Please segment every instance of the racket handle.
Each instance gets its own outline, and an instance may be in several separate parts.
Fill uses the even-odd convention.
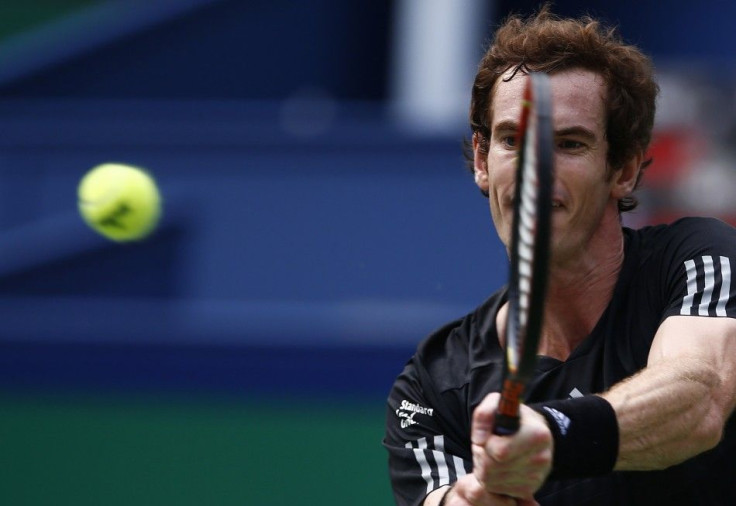
[[[521,401],[521,397],[524,391],[525,385],[523,382],[510,379],[505,379],[504,385],[498,407],[495,415],[494,434],[503,436],[515,434],[519,430],[520,424],[519,408]]]

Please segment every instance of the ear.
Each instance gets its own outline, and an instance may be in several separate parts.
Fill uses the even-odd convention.
[[[484,140],[480,133],[476,132],[472,136],[474,161],[474,176],[476,184],[482,192],[487,194],[489,190],[489,182],[487,158],[488,158],[488,144],[486,140]]]
[[[634,191],[639,175],[643,158],[643,153],[638,153],[622,166],[622,168],[614,172],[612,179],[611,195],[614,199],[619,200],[630,195]]]

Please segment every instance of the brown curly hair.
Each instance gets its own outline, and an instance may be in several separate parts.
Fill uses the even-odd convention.
[[[498,78],[510,69],[517,68],[523,71],[538,71],[552,73],[572,68],[580,68],[597,73],[603,77],[607,86],[606,121],[606,134],[609,145],[607,159],[611,172],[617,170],[638,153],[645,154],[651,140],[655,111],[655,103],[658,87],[654,79],[654,70],[650,59],[637,48],[622,41],[615,28],[605,27],[598,21],[588,16],[577,18],[562,18],[551,13],[549,5],[543,5],[537,14],[526,18],[516,15],[508,17],[497,30],[494,38],[479,65],[472,89],[470,109],[470,126],[481,147],[487,146],[490,136],[493,91]],[[629,211],[637,207],[636,197],[629,196],[618,201],[619,212]],[[645,158],[640,167],[637,186],[646,167],[652,162]],[[472,162],[472,150],[466,154]]]

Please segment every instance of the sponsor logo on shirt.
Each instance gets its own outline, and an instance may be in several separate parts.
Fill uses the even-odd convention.
[[[415,403],[410,402],[403,399],[400,405],[396,412],[397,418],[399,416],[401,428],[405,428],[418,423],[414,418],[417,414],[433,416],[434,409],[425,407]]]

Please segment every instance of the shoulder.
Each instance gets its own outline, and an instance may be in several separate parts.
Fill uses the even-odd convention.
[[[736,314],[736,289],[732,277],[732,266],[736,264],[736,229],[725,222],[712,218],[691,217],[682,219],[667,225],[647,227],[634,231],[626,230],[627,247],[631,254],[628,264],[632,266],[629,277],[633,284],[628,293],[639,294],[640,302],[653,310],[659,317],[659,323],[669,316],[677,314],[686,315],[715,316]]]
[[[635,230],[625,229],[626,238],[641,252],[642,259],[653,258],[660,262],[665,257],[676,259],[682,259],[693,258],[698,255],[716,254],[726,256],[736,256],[736,228],[718,219],[705,217],[688,217],[676,221],[670,224],[650,226]]]
[[[483,362],[486,355],[492,355],[496,349],[500,352],[495,327],[495,316],[505,297],[505,288],[495,293],[476,309],[462,317],[446,324],[434,331],[419,344],[412,362],[424,371],[432,380],[438,390],[448,390],[461,387],[468,382],[470,372]]]
[[[626,229],[629,236],[635,236],[645,244],[650,245],[664,244],[686,240],[711,240],[720,238],[731,239],[736,238],[736,228],[716,218],[704,217],[685,217],[669,224],[657,225],[644,227],[636,230]]]

